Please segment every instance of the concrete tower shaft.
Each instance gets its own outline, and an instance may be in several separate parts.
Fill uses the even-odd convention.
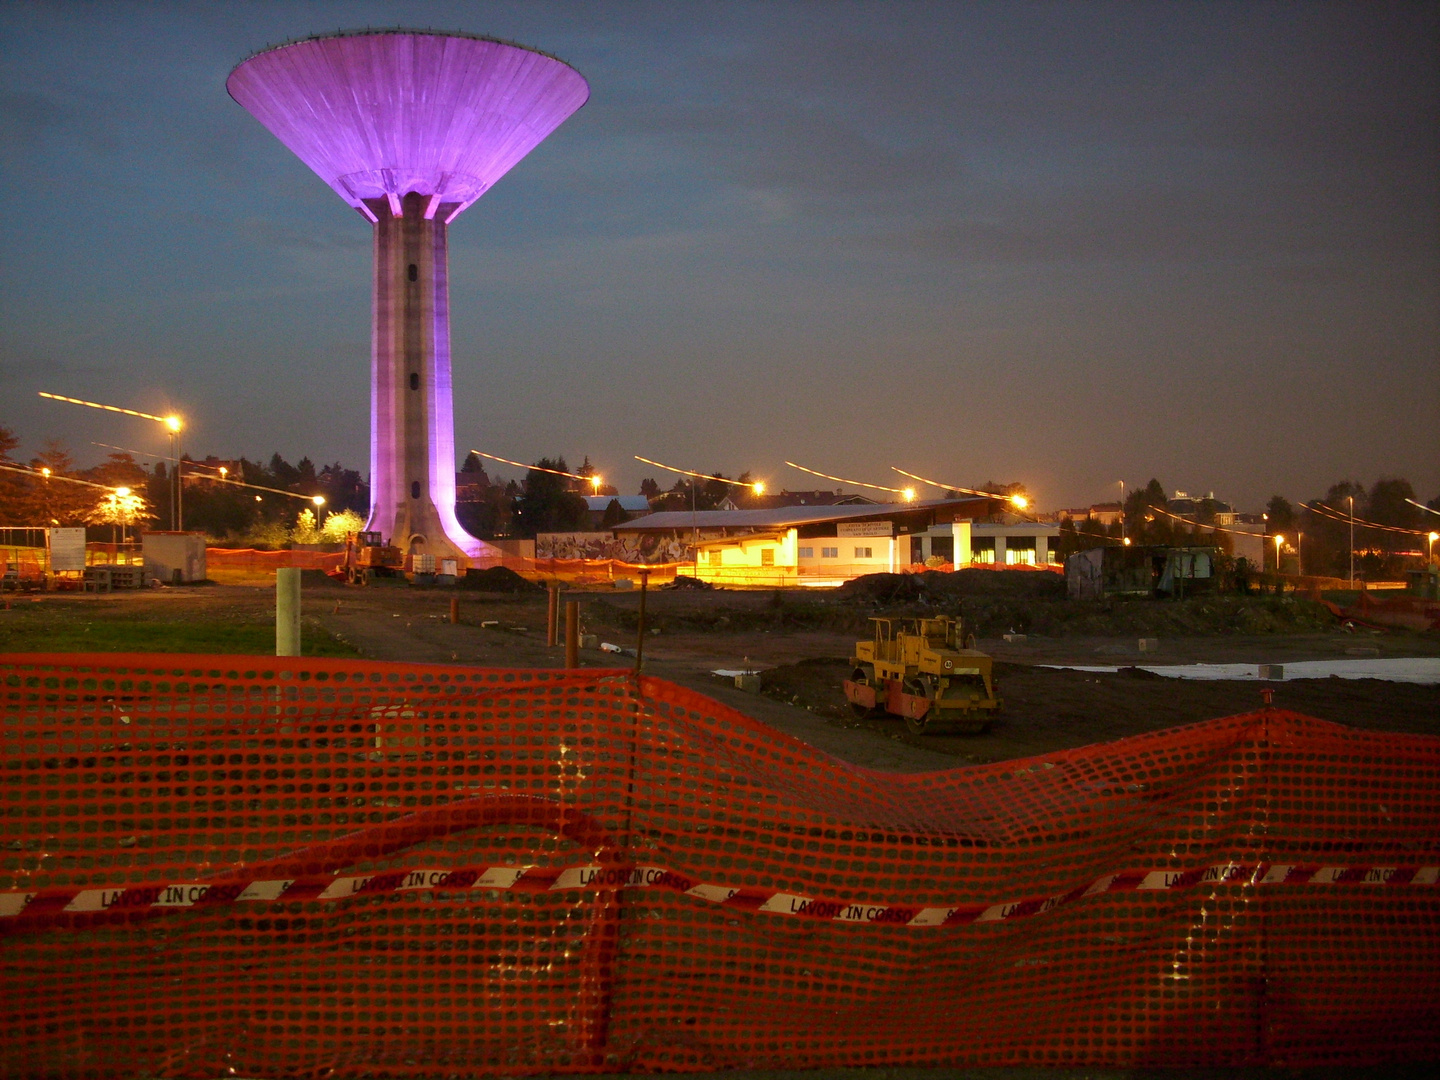
[[[475,542],[464,533],[454,515],[455,485],[446,226],[441,216],[425,217],[428,198],[412,192],[400,200],[400,215],[393,214],[388,200],[373,200],[367,205],[375,213],[372,310],[371,516],[367,527],[404,543],[415,553],[469,556]]]

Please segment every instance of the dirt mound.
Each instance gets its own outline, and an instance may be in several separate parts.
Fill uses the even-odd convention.
[[[861,576],[847,581],[836,590],[836,595],[843,600],[885,606],[914,603],[929,598],[929,590],[923,578],[931,575],[878,573]]]
[[[967,568],[953,572],[926,571],[914,574],[881,573],[866,575],[848,581],[836,591],[841,600],[884,606],[923,603],[942,603],[964,597],[997,597],[1032,600],[1062,599],[1065,594],[1065,582],[1061,575],[1045,571],[1025,570],[996,570]]]
[[[684,591],[688,590],[699,591],[714,591],[717,587],[710,583],[694,577],[685,575],[677,575],[672,582],[659,586],[662,589],[670,591]]]
[[[929,571],[919,575],[928,593],[937,597],[989,596],[1037,599],[1060,599],[1065,597],[1066,587],[1063,575],[1051,571],[1022,569],[1006,570],[967,568],[948,573]]]
[[[468,569],[463,577],[457,584],[463,589],[496,593],[511,593],[544,592],[543,586],[529,581],[506,567],[493,567],[485,569]]]

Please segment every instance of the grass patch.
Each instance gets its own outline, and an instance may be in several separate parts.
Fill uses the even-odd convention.
[[[18,618],[0,620],[0,652],[151,652],[176,653],[274,655],[275,633],[273,621],[198,620],[172,621],[111,617],[88,611],[83,618],[57,620],[51,611],[43,615],[17,612]],[[353,647],[338,640],[318,625],[307,620],[302,625],[302,656],[353,657],[359,655]]]

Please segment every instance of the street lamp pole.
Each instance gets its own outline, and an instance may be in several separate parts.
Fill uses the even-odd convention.
[[[183,498],[181,468],[181,460],[177,450],[177,438],[183,427],[183,420],[178,414],[169,414],[163,421],[170,433],[171,458],[174,465],[174,481],[171,511],[172,530],[183,531]]]
[[[1354,590],[1354,528],[1353,495],[1347,496],[1349,504],[1349,579],[1350,590]]]

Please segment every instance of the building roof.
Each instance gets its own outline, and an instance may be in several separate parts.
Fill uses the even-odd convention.
[[[720,511],[669,511],[652,514],[640,520],[615,526],[615,532],[681,530],[693,528],[776,529],[843,521],[880,520],[891,517],[985,504],[989,499],[955,499],[853,506],[792,506],[775,508]]]
[[[622,510],[628,513],[649,513],[650,505],[648,498],[642,495],[601,495],[599,496],[584,496],[588,511],[603,512],[607,510],[611,502],[618,501]]]

